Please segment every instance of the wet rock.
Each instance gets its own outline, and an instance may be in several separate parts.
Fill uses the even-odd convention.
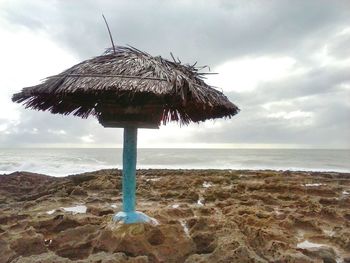
[[[315,259],[313,259],[299,252],[291,251],[287,251],[277,259],[272,262],[281,263],[286,263],[284,262],[293,263],[314,263],[318,262],[323,263],[318,260],[316,262]]]
[[[9,262],[10,259],[15,257],[16,256],[16,252],[12,250],[11,250],[10,246],[5,240],[1,239],[1,235],[0,237],[0,252],[1,250],[0,257],[0,262]]]
[[[43,253],[47,251],[47,249],[44,243],[44,239],[43,235],[37,233],[32,229],[30,229],[20,233],[10,244],[10,246],[11,250],[15,251],[17,255],[27,256],[31,255],[35,255]]]
[[[215,208],[213,207],[201,207],[198,209],[200,214],[204,216],[209,216],[214,214],[215,212]]]
[[[78,186],[76,187],[71,191],[70,195],[75,196],[85,196],[87,195],[87,191],[85,191],[82,187]]]
[[[164,225],[154,226],[147,224],[133,224],[129,225],[120,225],[112,231],[118,240],[118,246],[115,252],[123,252],[131,256],[147,255],[151,262],[183,262],[186,257],[194,251],[194,246],[192,242],[185,234],[182,229],[181,225]]]
[[[180,194],[178,191],[171,190],[164,192],[160,193],[160,196],[167,199],[179,197],[182,198],[186,198],[186,194]],[[153,200],[157,200],[160,198],[156,198]]]
[[[169,218],[169,217],[174,219],[177,218],[181,218],[192,217],[194,214],[192,209],[190,208],[165,208],[159,213],[162,215],[164,215]]]
[[[16,212],[15,214],[5,215],[0,215],[0,224],[4,225],[7,224],[12,224],[25,219],[28,218],[28,215],[18,214],[19,213],[15,210],[14,212]]]
[[[96,178],[96,175],[94,174],[89,173],[85,173],[83,174],[73,175],[68,177],[68,179],[70,179],[73,183],[75,185],[79,185],[83,183],[83,182],[87,182],[92,180]]]
[[[92,240],[92,246],[93,246],[95,250],[101,251],[112,252],[116,251],[119,245],[120,240],[118,236],[109,228],[104,228],[99,231],[95,239]]]
[[[109,205],[121,203],[121,174],[119,170],[102,170],[94,172],[62,178],[55,178],[27,173],[16,173],[7,177],[0,177],[0,207],[0,262],[62,262],[102,262],[106,263],[119,262],[253,262],[334,262],[335,258],[339,259],[332,248],[343,255],[350,255],[349,197],[342,192],[350,192],[350,174],[292,172],[284,173],[273,171],[187,170],[139,170],[138,185],[138,208],[158,220],[159,225],[138,224],[132,225],[122,225],[113,223],[110,215],[120,209]],[[320,240],[326,248],[300,249],[300,240]],[[73,206],[78,203],[88,206],[87,213],[71,213],[59,208]],[[304,185],[316,183],[323,184],[317,189],[308,189],[317,187]],[[203,202],[202,206],[197,204],[198,198]],[[54,213],[46,213],[57,207]],[[204,182],[211,186],[203,187]],[[327,229],[333,233],[327,234]],[[344,262],[350,261],[347,257]]]
[[[317,259],[322,259],[324,263],[337,263],[336,258],[337,257],[335,252],[333,248],[329,247],[321,247],[317,248],[312,248],[304,249],[303,252],[304,254]]]
[[[75,261],[78,263],[90,263],[94,262],[105,263],[148,263],[149,261],[147,256],[129,257],[127,256],[123,253],[112,253],[101,252],[94,254],[90,255],[87,259]]]
[[[87,209],[87,213],[90,213],[97,216],[102,216],[110,214],[113,214],[114,212],[115,211],[111,208],[98,206],[88,206]]]
[[[217,245],[215,237],[212,232],[202,232],[192,235],[192,238],[196,246],[196,253],[201,254],[206,254],[210,253],[214,251]]]
[[[62,257],[71,259],[72,260],[76,260],[86,258],[90,255],[93,250],[92,243],[93,239],[97,236],[98,232],[99,226],[93,225],[86,225],[80,226],[74,228],[70,228],[60,232],[52,239],[52,244],[50,247],[51,250],[55,251],[56,254]]]
[[[39,220],[35,222],[32,223],[32,226],[39,232],[44,234],[51,233],[57,233],[63,231],[67,229],[74,228],[81,225],[83,223],[81,223],[71,215],[59,214],[51,218],[47,219]]]
[[[204,217],[200,217],[197,219],[193,220],[190,222],[189,222],[191,233],[204,231],[208,231],[209,225],[208,218]]]
[[[183,193],[180,197],[182,199],[186,199],[193,202],[197,202],[197,201],[199,198],[199,194],[197,192],[193,191],[187,191]]]
[[[221,255],[221,262],[232,262],[253,263],[251,262],[258,263],[266,263],[268,262],[256,254],[251,250],[244,246],[239,246],[239,247],[231,251],[227,251],[222,257]],[[215,258],[212,259],[215,260]]]
[[[160,230],[159,228],[152,228],[149,232],[148,230],[146,237],[149,243],[153,246],[155,246],[163,244],[165,240],[165,236],[164,235]]]
[[[194,254],[190,256],[186,259],[185,263],[209,263],[212,261],[209,261],[208,256],[209,255],[198,254]]]
[[[74,262],[66,258],[61,257],[52,252],[48,252],[38,255],[31,256],[25,257],[21,256],[10,262],[13,263],[42,263],[46,262],[65,263],[70,263]]]
[[[119,186],[116,183],[108,178],[98,176],[93,180],[88,181],[83,183],[84,184],[80,185],[87,189],[94,190],[102,190],[111,189],[115,189]]]
[[[256,215],[258,218],[265,219],[270,217],[270,213],[267,213],[263,211],[259,211],[255,213],[257,214]]]

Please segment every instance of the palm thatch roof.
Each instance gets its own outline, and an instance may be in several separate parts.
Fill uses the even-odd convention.
[[[118,126],[132,122],[146,127],[148,123],[156,126],[172,121],[177,121],[183,124],[217,118],[231,117],[238,113],[238,107],[231,103],[223,93],[208,85],[204,81],[204,73],[200,73],[198,68],[193,65],[184,65],[177,61],[170,61],[159,57],[154,57],[133,47],[118,47],[107,49],[103,55],[84,61],[72,67],[57,75],[46,78],[41,84],[35,86],[23,88],[21,92],[14,94],[12,98],[14,102],[22,103],[29,108],[67,115],[71,114],[85,118],[91,115],[95,115],[104,126]]]

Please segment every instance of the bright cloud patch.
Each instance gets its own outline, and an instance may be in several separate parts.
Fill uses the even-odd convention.
[[[297,61],[290,57],[281,57],[277,58],[267,57],[260,57],[256,58],[247,58],[229,61],[214,69],[214,71],[220,74],[217,76],[211,76],[209,80],[212,85],[220,87],[225,91],[229,91],[244,92],[254,90],[260,82],[275,81],[296,73],[297,69],[295,66]]]
[[[93,137],[95,137],[91,134],[83,136],[82,135],[81,140],[85,143],[93,143],[94,141]]]
[[[0,124],[0,132],[6,131],[8,127],[8,125],[6,124]]]
[[[48,132],[56,135],[66,135],[66,131],[62,130],[55,130],[49,129]]]
[[[74,56],[60,47],[49,38],[45,32],[33,32],[20,27],[9,25],[0,18],[0,25],[1,44],[0,55],[1,59],[0,68],[1,73],[0,84],[0,103],[1,107],[0,118],[10,120],[20,120],[19,110],[20,106],[15,104],[11,101],[12,94],[19,91],[24,87],[40,83],[40,80],[50,75],[58,74],[69,66],[73,65],[78,61]]]
[[[267,117],[272,118],[281,118],[289,120],[292,119],[309,118],[310,118],[314,115],[313,114],[312,112],[306,112],[298,110],[297,111],[287,112],[284,111],[273,113],[268,114]]]

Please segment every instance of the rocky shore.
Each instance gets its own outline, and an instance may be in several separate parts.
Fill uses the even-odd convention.
[[[121,209],[121,170],[101,170],[94,172],[59,178],[24,172],[18,172],[0,176],[0,263],[49,262],[67,263],[72,262],[99,262],[103,263],[122,262],[303,262],[350,262],[350,174],[309,172],[247,171],[221,170],[138,170],[137,193],[138,209],[157,220],[158,224],[140,224],[128,225],[116,224],[111,221],[112,215]]]

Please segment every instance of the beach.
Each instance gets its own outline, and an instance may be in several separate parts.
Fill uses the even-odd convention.
[[[55,177],[25,172],[17,172],[0,177],[0,262],[176,262],[350,262],[350,174],[333,172],[309,172],[261,170],[186,170],[146,169],[137,171],[137,209],[156,219],[150,224],[125,225],[113,223],[111,219],[113,214],[121,210],[121,171],[116,169],[107,169],[64,177]]]

